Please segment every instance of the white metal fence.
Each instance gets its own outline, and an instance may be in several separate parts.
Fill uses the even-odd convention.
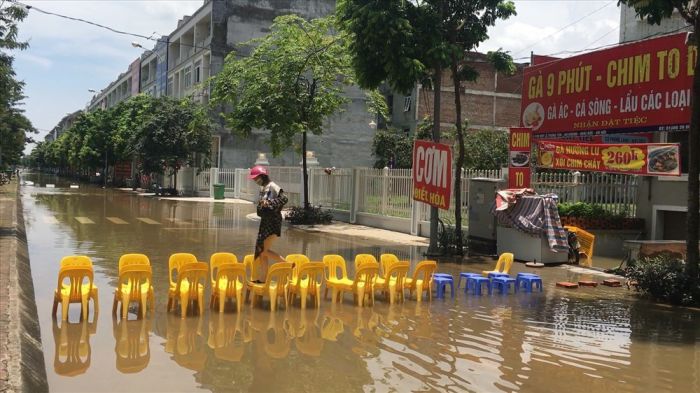
[[[364,220],[380,226],[387,220],[391,220],[394,228],[417,230],[418,223],[425,224],[429,219],[429,206],[414,202],[412,196],[412,174],[410,169],[395,169],[351,168],[329,169],[310,167],[309,172],[309,202],[343,214],[351,221]],[[593,173],[576,174],[566,173],[534,173],[532,186],[539,194],[556,193],[562,202],[575,202],[580,201],[599,204],[608,211],[633,217],[636,213],[638,177],[626,175]],[[253,201],[257,195],[259,186],[247,178],[249,169],[214,169],[196,174],[194,181],[194,190],[200,195],[210,190],[210,181],[224,183],[227,195]],[[271,178],[284,189],[290,200],[288,206],[301,205],[303,196],[302,170],[298,167],[268,167]],[[501,170],[485,171],[464,171],[461,175],[462,215],[464,228],[468,225],[469,178],[503,178]],[[451,195],[450,210],[439,210],[441,219],[453,223],[455,206],[454,195]]]
[[[638,194],[639,177],[632,175],[597,173],[538,173],[533,176],[533,187],[539,194],[554,193],[558,195],[560,202],[584,202],[597,204],[612,213],[632,217],[636,216],[636,210]]]

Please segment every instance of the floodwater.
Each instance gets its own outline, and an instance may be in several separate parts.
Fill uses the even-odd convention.
[[[567,290],[554,287],[556,281],[595,278],[559,266],[539,270],[545,281],[544,292],[475,297],[458,291],[453,299],[419,303],[413,300],[391,306],[378,296],[376,306],[362,309],[352,305],[349,295],[341,306],[324,301],[319,309],[300,310],[298,304],[272,314],[268,309],[246,305],[241,313],[209,311],[182,319],[178,315],[166,313],[168,255],[177,252],[191,252],[205,262],[213,252],[226,251],[241,256],[252,252],[258,224],[245,218],[254,211],[251,205],[170,201],[82,185],[74,190],[58,178],[24,175],[36,184],[21,189],[47,373],[52,392],[216,391],[306,392],[345,391],[602,392],[700,392],[700,311],[667,307],[639,300],[624,288],[599,287]],[[52,321],[51,309],[60,258],[75,253],[92,257],[101,310],[96,321],[79,322],[79,306],[72,305],[67,324]],[[133,251],[147,254],[154,268],[156,311],[140,321],[130,312],[129,321],[113,320],[111,309],[119,256]],[[349,262],[356,253],[394,253],[416,265],[424,249],[378,241],[303,232],[285,227],[275,247],[281,254],[304,253],[314,261],[329,253],[342,254]],[[491,259],[460,265],[442,262],[438,270],[451,273],[491,269],[494,263]],[[525,271],[524,265],[516,264],[513,271]],[[45,188],[46,182],[55,184],[55,188]]]

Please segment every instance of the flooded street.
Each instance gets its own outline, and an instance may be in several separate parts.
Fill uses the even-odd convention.
[[[347,295],[342,306],[323,301],[320,309],[300,310],[298,303],[275,313],[246,303],[241,314],[232,311],[222,314],[206,308],[204,315],[181,319],[177,313],[166,313],[169,254],[188,251],[207,263],[213,252],[232,252],[241,258],[253,252],[258,223],[245,217],[255,211],[251,204],[186,202],[136,196],[131,193],[82,185],[73,190],[65,180],[28,174],[25,179],[36,183],[21,188],[30,257],[50,390],[58,392],[215,391],[293,391],[381,391],[568,392],[700,392],[700,311],[667,307],[636,299],[626,288],[597,287],[568,290],[555,287],[555,282],[597,278],[558,266],[536,271],[544,278],[544,292],[475,297],[457,290],[454,299],[418,303],[414,300],[391,306],[379,295],[375,307],[357,308]],[[412,267],[421,260],[424,249],[344,236],[312,233],[284,227],[282,236],[273,248],[281,254],[302,253],[317,261],[325,254],[340,254],[347,260],[350,277],[354,274],[351,262],[358,253],[394,253],[401,259],[410,259]],[[96,321],[79,322],[79,306],[72,305],[69,324],[51,321],[51,307],[61,257],[76,254],[92,257],[101,310]],[[125,253],[145,253],[151,260],[155,290],[155,313],[142,320],[113,320],[111,313],[118,258]],[[438,270],[458,276],[461,271],[479,272],[495,265],[491,259],[460,265],[440,262]],[[527,270],[523,264],[515,264],[510,274]],[[45,188],[46,183],[54,183],[56,188]]]

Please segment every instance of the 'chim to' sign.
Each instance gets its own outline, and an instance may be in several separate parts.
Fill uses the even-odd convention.
[[[413,157],[413,200],[420,201],[445,210],[449,209],[452,183],[452,155],[451,148],[447,145],[418,140],[414,142]]]

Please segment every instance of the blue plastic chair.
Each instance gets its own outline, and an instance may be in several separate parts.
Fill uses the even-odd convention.
[[[501,277],[509,278],[510,277],[507,273],[493,272],[489,272],[488,274],[488,278],[491,279]]]
[[[468,282],[469,277],[475,276],[480,277],[481,275],[477,273],[466,272],[462,272],[459,277],[458,284],[458,289],[461,288],[461,284],[463,277],[465,280],[465,292],[469,289]]]
[[[467,291],[470,287],[472,290],[472,295],[481,295],[482,284],[486,284],[489,294],[493,293],[492,292],[492,286],[491,281],[487,278],[483,277],[476,275],[478,276],[472,276],[467,278]]]
[[[532,292],[533,288],[533,285],[537,287],[541,293],[543,290],[543,283],[541,277],[537,275],[525,275],[516,279],[516,292],[521,286],[528,292]]]
[[[449,284],[451,289],[451,297],[454,298],[454,284],[453,279],[451,275],[446,276],[444,275],[433,275],[433,282],[436,286],[437,291],[436,298],[444,298],[444,294],[446,285]]]
[[[506,277],[496,277],[491,280],[491,286],[498,288],[500,293],[503,294],[508,293],[510,289],[510,283],[514,284],[514,288],[515,292],[518,292],[518,288],[515,284],[517,279]]]
[[[450,274],[446,273],[433,273],[433,277],[441,277],[452,278],[454,277]]]

